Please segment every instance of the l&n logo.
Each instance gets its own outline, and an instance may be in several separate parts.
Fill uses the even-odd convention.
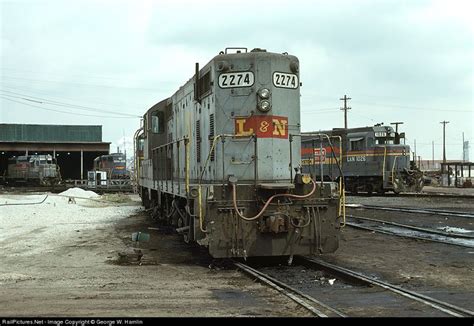
[[[254,134],[260,138],[279,138],[288,139],[288,118],[281,116],[258,116],[245,117],[235,117],[235,132],[236,136],[249,136]]]

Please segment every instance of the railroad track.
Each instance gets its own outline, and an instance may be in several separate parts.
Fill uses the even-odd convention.
[[[425,228],[382,220],[351,215],[347,215],[348,218],[357,221],[358,223],[351,222],[351,220],[346,221],[346,225],[356,228],[392,235],[409,238],[419,239],[470,248],[474,248],[474,236],[469,234],[454,233],[441,231],[439,230]]]
[[[355,271],[339,266],[334,265],[317,259],[312,259],[298,256],[294,258],[294,263],[319,271],[323,270],[328,273],[341,279],[348,280],[352,284],[359,284],[359,292],[354,292],[353,287],[350,287],[350,302],[357,303],[360,298],[361,302],[370,301],[366,295],[374,297],[373,301],[379,306],[381,297],[380,290],[374,291],[375,287],[379,288],[387,299],[386,304],[389,306],[388,311],[393,308],[393,302],[396,301],[404,307],[406,306],[405,313],[410,310],[411,305],[415,304],[425,308],[418,308],[418,311],[426,311],[426,306],[430,307],[430,314],[437,316],[464,317],[470,317],[474,316],[474,312],[469,310],[428,296],[414,291],[408,290],[398,286],[376,279]],[[320,317],[356,317],[364,314],[361,307],[355,309],[351,309],[347,307],[335,308],[308,293],[306,283],[299,287],[304,290],[299,290],[268,274],[240,262],[234,262],[236,267],[261,282],[275,289],[309,311],[314,315]],[[335,296],[339,299],[333,300],[327,299],[327,301],[336,301],[335,305],[344,306],[344,304],[339,298],[348,296],[343,294]],[[374,309],[374,303],[369,303],[368,309]],[[344,310],[350,310],[349,314],[345,313]],[[322,293],[320,289],[315,293]],[[364,313],[367,315],[370,311]]]
[[[420,198],[424,197],[435,198],[451,198],[455,199],[474,198],[474,195],[450,194],[452,193],[402,193],[398,194],[392,193],[379,194],[375,193],[370,194],[366,193],[359,193],[355,194],[351,193],[347,193],[346,197],[347,196],[352,196],[357,197],[355,196],[364,197],[415,197]]]
[[[434,209],[424,208],[417,208],[395,207],[379,206],[375,205],[353,204],[346,204],[346,208],[351,208],[368,209],[386,211],[402,212],[422,214],[437,215],[452,217],[474,218],[474,213],[454,211]]]
[[[373,286],[377,286],[389,291],[431,307],[450,316],[457,317],[474,317],[474,312],[470,310],[439,300],[417,292],[405,289],[399,286],[388,283],[349,269],[332,264],[321,260],[302,257],[298,257],[295,261],[304,265],[322,268],[333,274],[341,275],[344,277],[352,278],[361,282],[364,282]]]
[[[289,298],[312,313],[314,315],[318,317],[347,317],[346,315],[339,311],[300,291],[283,282],[276,279],[249,266],[239,262],[234,262],[235,266],[247,274],[257,279],[261,282],[271,287]]]

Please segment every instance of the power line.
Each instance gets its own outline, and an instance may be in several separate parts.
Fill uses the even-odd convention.
[[[429,108],[423,107],[425,108],[419,107],[409,106],[390,104],[384,103],[362,102],[357,102],[364,105],[385,107],[383,106],[391,107],[395,107],[403,109],[417,110],[432,111],[439,111],[460,112],[467,112],[471,113],[474,112],[473,109],[467,110],[447,109],[437,109]]]
[[[67,112],[59,110],[52,109],[30,104],[19,101],[14,100],[10,98],[0,95],[0,98],[13,102],[40,109],[50,111],[66,114],[69,114],[77,116],[87,116],[92,117],[111,118],[119,118],[117,119],[124,118],[130,119],[133,117],[122,117],[106,116],[94,115],[75,113],[71,112]],[[139,118],[138,116],[135,118]]]
[[[76,82],[62,81],[47,80],[41,79],[34,79],[28,78],[14,77],[2,75],[2,78],[9,79],[14,79],[30,81],[35,82],[46,82],[50,83],[69,84],[81,86],[92,87],[117,88],[125,89],[138,90],[142,90],[146,91],[157,92],[157,89],[153,89],[136,87],[119,86],[117,85],[111,86],[113,85],[94,84],[80,83]]]
[[[340,108],[326,108],[322,109],[317,109],[305,111],[301,111],[302,114],[311,114],[328,113],[337,113],[339,109]]]
[[[363,115],[359,113],[354,112],[351,114],[355,114],[355,115],[363,117],[363,118],[371,120],[373,122],[375,122],[375,120],[367,116]]]
[[[22,92],[32,93],[41,96],[47,96],[50,98],[69,101],[75,101],[78,99],[75,99],[51,95],[51,92],[45,91],[44,90],[35,88],[34,90],[20,86],[21,88],[14,87],[3,85],[0,86],[0,87],[5,89]],[[84,98],[84,93],[80,93],[81,97],[80,100],[84,102],[93,103],[102,105],[107,106],[111,106],[115,108],[120,107],[126,108],[121,104],[116,104],[100,102],[95,100],[91,101]],[[139,105],[133,104],[133,106],[141,106]],[[2,83],[1,80],[0,83]]]
[[[5,93],[5,92],[17,95],[17,96],[6,94],[1,94],[4,96],[11,97],[33,102],[40,104],[46,104],[59,106],[78,109],[78,110],[91,111],[96,112],[109,113],[115,115],[131,117],[139,117],[138,115],[134,115],[123,113],[107,110],[97,108],[66,103],[64,102],[54,101],[46,99],[40,97],[32,96],[28,95],[0,89],[1,92]]]
[[[470,112],[474,112],[473,108],[458,110],[460,109],[438,109],[434,108],[420,107],[408,105],[390,104],[386,104],[386,102],[382,103],[375,103],[370,101],[368,102],[357,102],[359,103],[372,106],[374,105],[383,107],[384,106],[389,106],[407,109],[423,110],[434,111],[445,111]],[[374,96],[366,95],[358,93],[360,97],[365,98],[365,97],[372,98],[387,99],[407,101],[407,98],[390,96],[391,95]],[[311,95],[311,90],[309,95],[305,94],[302,94],[303,97],[316,97],[325,99],[329,99],[329,96],[322,95],[318,93],[317,95]],[[440,98],[451,99],[450,97],[442,96],[437,94],[435,98]]]

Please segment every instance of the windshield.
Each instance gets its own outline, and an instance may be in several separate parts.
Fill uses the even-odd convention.
[[[376,138],[376,144],[380,145],[385,144],[394,144],[394,139],[392,138],[386,137],[382,137],[384,138]]]

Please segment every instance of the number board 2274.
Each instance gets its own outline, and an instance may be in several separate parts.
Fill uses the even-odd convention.
[[[254,76],[253,72],[249,71],[243,71],[241,72],[223,73],[219,75],[218,81],[219,87],[224,88],[247,87],[251,87],[254,83]]]
[[[278,72],[274,72],[273,75],[273,84],[277,87],[294,89],[298,88],[299,84],[298,76],[295,74],[286,73]]]

